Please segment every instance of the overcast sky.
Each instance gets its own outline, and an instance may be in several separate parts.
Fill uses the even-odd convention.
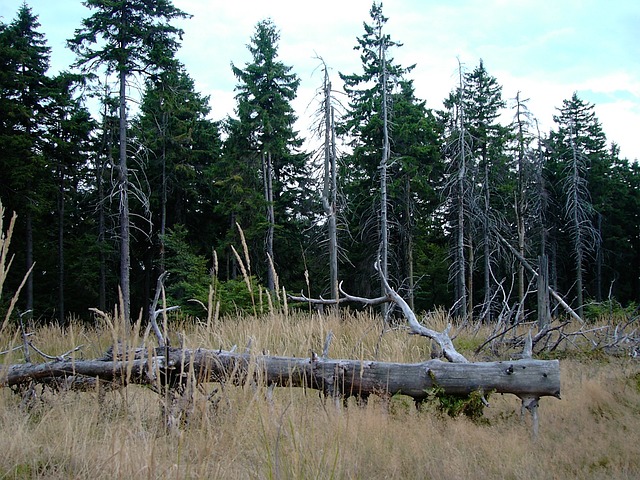
[[[640,0],[388,0],[383,3],[383,12],[389,19],[385,28],[391,39],[404,44],[391,52],[396,62],[404,66],[417,64],[412,73],[417,95],[433,108],[440,108],[442,101],[456,85],[458,58],[468,70],[474,69],[482,58],[488,71],[503,87],[503,98],[509,102],[520,90],[522,98],[530,98],[529,107],[545,131],[552,128],[555,110],[576,91],[583,100],[592,103],[609,141],[620,144],[622,156],[632,159],[640,159]],[[363,35],[363,22],[369,22],[370,0],[324,0],[317,2],[292,0],[173,0],[176,6],[193,15],[192,19],[179,23],[186,33],[179,56],[196,82],[197,91],[211,96],[212,117],[217,119],[233,113],[235,80],[229,63],[242,67],[251,59],[246,47],[259,20],[271,18],[280,31],[279,59],[293,68],[302,81],[295,104],[300,118],[310,117],[316,107],[311,102],[323,79],[315,56],[320,55],[331,68],[334,86],[341,86],[337,72],[352,73],[361,71],[359,53],[353,50],[357,37]],[[77,0],[27,0],[28,4],[37,16],[52,52],[52,72],[66,69],[74,58],[64,45],[90,11]],[[22,0],[0,0],[0,18],[7,24],[14,18]]]

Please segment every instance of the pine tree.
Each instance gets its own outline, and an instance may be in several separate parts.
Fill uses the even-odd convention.
[[[37,15],[24,3],[19,9],[14,20],[0,30],[0,109],[0,167],[0,195],[8,211],[15,211],[24,222],[21,227],[24,237],[26,269],[30,269],[34,263],[34,228],[39,216],[50,209],[49,199],[56,196],[47,194],[53,189],[46,167],[46,161],[42,154],[43,141],[52,93],[51,79],[46,75],[49,64],[50,49],[46,45],[44,35],[37,30],[40,26]],[[34,309],[34,273],[28,277],[25,289],[27,312]]]
[[[349,227],[352,238],[361,240],[361,244],[353,245],[350,251],[352,261],[363,278],[355,279],[355,283],[366,287],[362,294],[370,296],[369,279],[373,277],[372,267],[375,259],[381,258],[381,276],[388,277],[389,230],[388,167],[393,139],[392,127],[388,121],[393,115],[391,104],[392,94],[397,88],[402,77],[411,71],[413,66],[404,68],[396,64],[389,53],[389,48],[402,46],[384,33],[384,26],[389,19],[382,14],[382,5],[374,2],[370,10],[371,24],[364,23],[364,35],[358,38],[355,50],[360,51],[363,72],[351,74],[339,73],[350,101],[340,132],[353,139],[350,143],[353,151],[341,176],[350,211]],[[372,241],[371,230],[376,232],[376,242]]]
[[[433,239],[440,237],[438,233],[440,220],[436,218],[436,212],[439,206],[439,195],[444,168],[440,153],[442,146],[442,131],[432,112],[426,106],[426,102],[416,98],[413,82],[409,80],[401,80],[399,84],[399,91],[392,96],[393,113],[390,117],[390,122],[393,126],[393,135],[390,174],[390,192],[389,197],[394,207],[391,212],[391,222],[397,227],[392,242],[398,246],[398,254],[396,259],[398,276],[406,283],[406,297],[410,306],[414,309],[416,253],[433,249]],[[431,258],[431,265],[425,266],[432,271],[437,270],[436,264],[443,258]],[[422,305],[422,308],[432,308],[434,304]],[[430,296],[435,297],[433,291]]]
[[[242,68],[232,65],[233,72],[239,81],[236,90],[238,124],[233,122],[234,133],[238,135],[237,141],[245,141],[250,150],[244,156],[251,155],[250,162],[254,171],[261,171],[267,229],[265,244],[267,286],[272,292],[275,287],[274,272],[269,263],[278,263],[275,253],[276,227],[280,227],[279,241],[286,242],[286,235],[299,231],[295,225],[300,217],[304,217],[304,203],[308,197],[306,189],[308,174],[306,155],[300,152],[302,142],[294,128],[296,118],[291,102],[295,99],[300,80],[291,72],[292,68],[278,60],[278,42],[280,37],[276,27],[271,20],[263,20],[256,25],[255,33],[248,48],[253,59]],[[286,225],[293,227],[289,232],[282,228]]]
[[[482,246],[484,297],[481,321],[491,321],[493,290],[492,269],[495,263],[494,254],[494,247],[497,243],[492,234],[492,228],[496,226],[498,221],[494,213],[503,209],[494,207],[495,202],[491,195],[496,192],[505,179],[499,177],[506,172],[504,150],[508,130],[497,122],[498,118],[505,105],[501,95],[501,87],[495,78],[489,75],[482,60],[472,72],[466,74],[466,89],[464,90],[463,101],[465,105],[465,119],[471,142],[470,157],[474,163],[474,168],[477,172],[475,184],[480,186],[481,194],[476,200],[477,218],[480,225],[481,236],[479,242]]]
[[[58,292],[57,314],[59,323],[64,324],[67,311],[65,300],[65,286],[73,282],[66,273],[65,266],[66,252],[70,243],[79,244],[83,236],[81,219],[84,215],[81,196],[86,185],[90,184],[88,166],[90,153],[94,148],[91,138],[94,123],[87,109],[81,104],[81,100],[74,97],[74,90],[83,80],[77,76],[66,73],[62,73],[53,79],[55,90],[51,105],[43,151],[50,167],[50,175],[56,184],[57,242],[57,265],[58,275],[56,288]],[[84,276],[85,267],[75,270],[75,277]],[[76,291],[80,285],[76,284]]]
[[[124,315],[127,321],[130,317],[130,250],[129,177],[127,159],[127,79],[135,73],[149,73],[164,68],[174,61],[174,54],[179,45],[176,37],[182,37],[182,30],[169,24],[171,20],[188,17],[185,13],[173,6],[171,0],[159,0],[152,2],[141,0],[87,0],[82,4],[96,12],[82,21],[82,25],[68,42],[68,46],[78,56],[75,66],[82,67],[85,72],[93,72],[101,65],[106,66],[108,72],[116,72],[119,80],[119,161],[117,169],[117,178],[120,202],[120,286],[122,290]]]
[[[204,97],[195,91],[194,82],[181,64],[148,78],[139,114],[135,121],[132,129],[137,143],[144,146],[147,159],[145,173],[150,186],[150,204],[152,219],[157,235],[151,239],[156,244],[151,248],[145,245],[147,263],[145,274],[150,275],[156,266],[159,273],[165,272],[166,240],[169,229],[175,229],[179,225],[197,255],[208,255],[211,244],[216,241],[214,218],[211,213],[216,202],[212,192],[214,163],[220,157],[220,141],[217,123],[206,118],[209,113],[209,97]],[[176,276],[171,276],[168,283],[176,281]],[[156,279],[148,278],[153,285]],[[184,301],[189,299],[173,299]]]
[[[550,135],[551,153],[558,177],[556,188],[562,195],[562,213],[572,247],[571,254],[574,260],[575,287],[578,316],[584,316],[584,269],[587,255],[595,253],[601,237],[593,224],[594,210],[590,191],[589,170],[603,162],[606,155],[606,138],[593,110],[593,106],[583,101],[574,93],[571,99],[563,101],[563,106],[559,108],[559,115],[553,117],[558,129]]]
[[[443,127],[445,139],[443,154],[448,168],[443,192],[444,196],[443,210],[447,212],[452,228],[451,233],[451,261],[450,277],[453,281],[454,289],[454,314],[461,319],[470,320],[473,312],[473,267],[472,255],[473,251],[469,233],[470,229],[474,185],[471,179],[469,164],[470,139],[467,130],[465,99],[466,86],[465,77],[460,60],[458,66],[458,87],[443,101],[445,110],[439,113],[439,120]]]

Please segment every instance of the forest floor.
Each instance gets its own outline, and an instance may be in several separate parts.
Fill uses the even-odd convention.
[[[108,393],[101,401],[96,392],[45,392],[28,411],[21,406],[21,397],[7,388],[0,389],[0,478],[69,478],[98,480],[103,478],[346,479],[563,479],[640,479],[640,358],[610,356],[580,348],[554,351],[553,358],[560,358],[563,399],[541,398],[539,437],[533,441],[530,417],[520,418],[520,400],[512,395],[492,395],[480,422],[463,417],[450,418],[429,404],[418,411],[411,400],[398,394],[388,402],[374,397],[364,408],[351,402],[346,408],[321,399],[316,391],[278,387],[269,401],[264,387],[206,385],[207,392],[196,397],[194,413],[178,433],[165,433],[158,395],[146,388],[134,386]],[[382,361],[415,362],[431,358],[431,343],[423,337],[409,336],[403,326],[383,332],[379,317],[361,313],[326,317],[315,314],[280,314],[257,318],[231,318],[207,324],[175,320],[170,328],[188,348],[238,348],[284,356],[308,356],[311,350],[321,352],[327,332],[335,334],[328,353],[331,358],[373,359]],[[75,323],[67,328],[48,326],[34,329],[31,339],[42,351],[57,355],[83,343],[76,358],[99,358],[114,340],[129,336],[132,345],[144,340],[126,327],[101,323],[94,327]],[[488,360],[471,352],[489,335],[483,328],[461,331],[454,341],[459,351],[473,360]],[[0,350],[20,343],[15,331],[0,334]],[[0,357],[4,364],[22,362],[20,350]],[[205,394],[218,387],[214,403]]]

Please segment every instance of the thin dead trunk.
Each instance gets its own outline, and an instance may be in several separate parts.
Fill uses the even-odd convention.
[[[64,186],[64,166],[60,163],[58,166],[58,177],[59,181],[58,188],[58,269],[58,320],[61,325],[64,324],[65,316],[65,292],[64,288],[65,280],[64,243],[64,215],[65,209]]]
[[[331,289],[334,300],[339,297],[338,273],[338,249],[337,226],[337,161],[336,140],[334,110],[332,106],[331,111],[331,202],[331,213],[329,219],[329,237],[330,259],[330,267]]]
[[[167,220],[167,183],[166,160],[166,142],[168,118],[168,114],[163,111],[162,116],[161,132],[162,138],[162,150],[161,154],[162,170],[161,214],[160,237],[160,264],[159,269],[161,274],[165,272],[165,240]]]
[[[381,278],[389,280],[388,269],[389,234],[388,233],[388,202],[387,179],[387,170],[390,153],[387,100],[387,82],[386,59],[386,52],[384,40],[381,40],[380,51],[380,56],[382,63],[382,71],[380,77],[380,81],[382,93],[383,146],[380,164],[380,237],[381,247],[380,258]],[[384,310],[386,314],[386,308]]]
[[[548,265],[548,259],[547,255],[540,255],[539,260],[537,285],[538,303],[538,327],[540,332],[549,325],[551,321],[551,315],[549,299]],[[521,265],[523,269],[525,265]]]
[[[126,101],[126,72],[124,69],[119,72],[120,89],[119,94],[119,155],[118,186],[120,198],[119,210],[120,224],[120,285],[122,297],[122,302],[123,314],[126,321],[130,321],[130,223],[128,191],[127,144],[127,124]]]
[[[407,175],[405,178],[405,202],[406,230],[405,234],[406,240],[406,256],[407,268],[408,294],[408,303],[411,309],[414,310],[414,274],[413,265],[414,261],[413,248],[413,235],[411,207],[411,184],[410,179]]]
[[[517,169],[517,188],[515,202],[515,209],[517,228],[518,246],[518,250],[521,256],[525,257],[525,236],[526,232],[525,225],[525,210],[526,206],[525,189],[525,143],[523,111],[522,112],[523,105],[520,98],[520,91],[516,96],[516,116],[518,148]],[[518,298],[520,305],[524,305],[525,287],[524,266],[519,264],[517,269],[518,293]],[[524,317],[524,308],[520,308],[518,322],[522,321]]]
[[[466,191],[465,182],[467,173],[466,170],[466,153],[465,130],[464,107],[463,101],[464,87],[462,69],[459,62],[459,99],[458,103],[459,151],[459,166],[457,180],[457,227],[456,264],[456,278],[458,298],[456,299],[460,313],[459,316],[465,321],[472,311],[472,280],[470,275],[468,289],[467,288],[465,253],[465,203]],[[469,272],[471,273],[472,269],[470,263]]]
[[[98,155],[96,159],[96,176],[98,200],[98,235],[99,257],[99,308],[102,312],[106,310],[106,234],[105,211],[104,202],[105,202],[104,183],[104,161],[101,155]],[[111,161],[111,156],[112,134],[107,140],[108,144],[107,148],[108,157]],[[112,130],[109,126],[110,135]]]
[[[484,177],[482,191],[483,189],[483,203],[484,213],[482,221],[483,249],[483,265],[484,287],[484,296],[482,314],[481,320],[486,323],[491,322],[492,316],[492,293],[491,270],[492,260],[489,221],[490,223],[490,197],[489,160],[485,145],[483,148]]]
[[[336,221],[337,183],[335,135],[331,89],[331,85],[326,64],[325,63],[323,112],[324,116],[324,172],[322,196],[323,209],[327,220],[329,255],[329,272],[331,299],[335,300],[339,298],[338,279],[337,225]]]
[[[30,208],[26,208],[26,268],[29,273],[27,277],[25,288],[27,317],[30,318],[33,316],[33,310],[34,304],[33,299],[34,295],[33,278],[33,274],[32,270],[34,262],[33,257],[33,235],[32,214]]]
[[[266,265],[267,269],[267,288],[273,292],[275,288],[275,281],[273,269],[271,263],[275,265],[275,261],[273,247],[275,222],[274,213],[273,182],[273,172],[271,152],[263,153],[262,156],[264,184],[264,191],[266,206],[267,225],[268,224],[265,242],[265,246],[267,257]]]

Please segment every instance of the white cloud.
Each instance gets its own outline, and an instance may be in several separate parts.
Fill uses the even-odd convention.
[[[633,126],[640,125],[640,31],[637,27],[640,16],[640,3],[635,0],[608,2],[597,0],[459,0],[448,2],[433,0],[388,0],[383,2],[385,15],[389,18],[386,32],[405,45],[393,52],[396,61],[405,66],[418,63],[413,73],[417,95],[426,100],[429,107],[437,108],[457,83],[457,57],[472,70],[482,57],[490,74],[498,79],[506,99],[514,97],[517,91],[530,98],[530,109],[540,120],[543,128],[550,128],[556,108],[576,90],[584,99],[593,103],[609,139],[620,144],[623,155],[640,158],[640,147]],[[359,54],[353,50],[357,37],[363,34],[362,22],[369,22],[370,0],[325,0],[319,4],[290,0],[241,0],[173,0],[176,6],[195,16],[181,24],[185,30],[183,46],[179,54],[202,93],[211,96],[213,118],[222,118],[233,111],[235,78],[230,67],[230,62],[242,67],[251,57],[246,48],[258,21],[270,17],[281,31],[280,60],[292,66],[302,81],[295,105],[301,118],[312,113],[306,109],[321,81],[314,54],[321,55],[332,69],[334,86],[340,83],[336,72],[350,73],[360,71]],[[78,1],[29,0],[29,4],[39,17],[53,53],[53,70],[67,68],[74,56],[64,49],[64,44],[89,11]],[[0,14],[7,23],[15,16],[22,0],[0,2]]]

